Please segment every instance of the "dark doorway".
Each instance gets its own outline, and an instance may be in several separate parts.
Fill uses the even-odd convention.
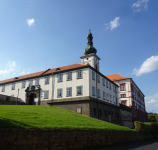
[[[31,93],[33,94],[30,94],[29,99],[29,105],[34,105],[34,98],[36,98],[36,94],[35,93]]]

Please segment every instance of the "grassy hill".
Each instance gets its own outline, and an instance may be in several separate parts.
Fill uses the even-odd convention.
[[[35,106],[37,105],[32,106],[28,105],[24,106],[20,105],[16,106],[17,105],[1,105],[0,108],[0,128],[38,128],[45,129],[60,128],[64,128],[68,129],[72,128],[85,129],[95,129],[116,130],[129,130],[134,131],[129,128],[117,125],[107,122],[92,118],[88,117],[72,112],[71,111],[55,107],[41,106]]]

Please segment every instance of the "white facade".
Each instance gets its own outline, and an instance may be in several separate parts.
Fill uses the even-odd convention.
[[[58,99],[66,99],[72,97],[90,96],[91,97],[98,98],[98,99],[115,105],[119,105],[118,98],[119,96],[117,90],[118,92],[118,87],[114,85],[115,84],[111,81],[107,79],[107,78],[88,66],[85,68],[81,69],[77,68],[74,70],[67,71],[60,73],[53,74],[46,76],[35,78],[12,82],[12,83],[8,83],[0,85],[0,94],[11,96],[11,95],[15,97],[18,95],[18,96],[21,100],[21,101],[25,102],[25,96],[26,92],[25,91],[27,87],[29,87],[30,80],[32,80],[32,85],[35,85],[35,80],[38,79],[41,90],[40,95],[40,99],[41,101]],[[80,93],[82,94],[77,94],[77,87],[81,87],[82,92]],[[67,88],[69,88],[72,90],[70,95],[67,95]],[[68,73],[69,73],[73,76],[72,77],[69,81],[68,79]],[[44,92],[48,90],[48,97],[45,97]],[[78,71],[81,71],[81,78],[78,78]],[[58,93],[58,90],[61,89],[62,93],[59,97]],[[49,81],[47,85],[45,82],[47,77],[48,77]],[[21,87],[23,82],[25,82],[25,88]],[[93,80],[92,73],[96,74],[94,79]],[[15,85],[15,89],[13,91],[12,86],[13,84]],[[95,96],[93,93],[93,86],[95,89]],[[2,92],[3,86],[5,86],[4,92]],[[98,82],[98,75],[100,78],[100,82]],[[105,81],[105,85],[103,85],[103,78]],[[103,96],[103,91],[105,94],[105,99]],[[107,80],[108,82],[108,88],[106,85]],[[98,91],[98,90],[100,90],[100,97]],[[19,90],[19,96],[18,93],[18,88]],[[110,87],[110,83],[111,85],[111,90]],[[115,87],[115,89],[112,88]],[[106,95],[108,94],[109,96]]]

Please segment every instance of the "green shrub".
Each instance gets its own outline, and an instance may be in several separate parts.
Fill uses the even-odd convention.
[[[158,116],[153,114],[149,114],[151,115],[148,115],[148,121],[151,122],[157,122],[158,118]]]
[[[154,131],[154,124],[156,123],[150,122],[143,122],[136,121],[134,122],[135,128],[135,130],[139,132],[150,132]]]

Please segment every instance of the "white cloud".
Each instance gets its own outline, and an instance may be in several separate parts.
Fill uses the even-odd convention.
[[[28,19],[26,20],[28,25],[30,26],[34,25],[35,20],[33,19]]]
[[[120,27],[119,21],[120,17],[116,17],[115,19],[110,22],[111,23],[103,24],[107,27],[106,28],[105,30],[110,29],[112,30],[118,27],[119,25]]]
[[[148,1],[150,0],[139,0],[130,7],[132,8],[134,12],[140,12],[144,10],[146,11],[148,7]]]
[[[158,69],[158,54],[157,56],[153,56],[149,58],[144,62],[143,63],[139,69],[136,69],[136,67],[133,71],[133,74],[136,74],[134,75],[139,76],[145,73],[148,73],[153,71],[157,69]]]
[[[5,69],[4,70],[0,70],[0,74],[3,75],[5,75],[14,71],[16,66],[16,65],[15,61],[9,61]]]

